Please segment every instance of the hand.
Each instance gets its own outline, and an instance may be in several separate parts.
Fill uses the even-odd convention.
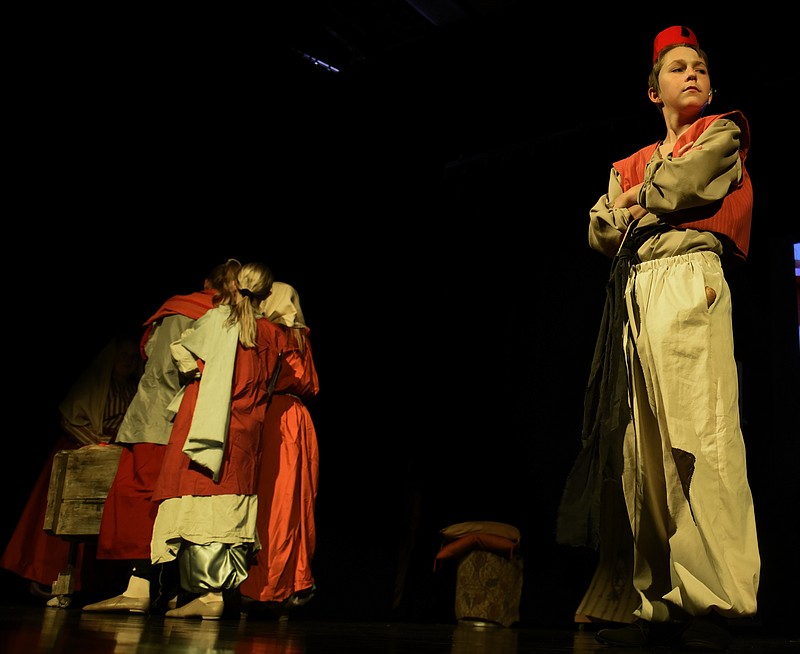
[[[633,204],[628,208],[631,215],[634,220],[637,220],[643,217],[647,214],[647,210],[638,204]]]
[[[688,152],[693,149],[694,141],[690,141],[679,148],[679,149],[673,158],[678,158],[682,156]],[[702,149],[702,146],[700,146],[696,149]]]
[[[634,205],[638,205],[638,197],[642,184],[640,183],[625,191],[615,198],[612,204],[612,208],[629,208]]]

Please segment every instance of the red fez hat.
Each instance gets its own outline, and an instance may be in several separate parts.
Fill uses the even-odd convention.
[[[695,34],[691,29],[685,26],[672,26],[661,31],[656,37],[654,41],[653,52],[653,62],[654,64],[661,50],[667,46],[674,45],[687,45],[699,47],[699,43]]]

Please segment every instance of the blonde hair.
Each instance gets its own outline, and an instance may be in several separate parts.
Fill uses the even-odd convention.
[[[261,303],[269,296],[273,282],[273,275],[269,267],[262,263],[256,262],[242,265],[236,276],[232,310],[226,324],[239,324],[239,342],[245,347],[252,347],[256,346],[257,328],[257,317]]]

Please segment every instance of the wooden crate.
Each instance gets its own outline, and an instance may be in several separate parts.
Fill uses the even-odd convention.
[[[62,450],[56,453],[51,474],[44,528],[47,533],[58,536],[81,537],[96,536],[99,532],[103,508],[109,489],[116,473],[122,448],[116,445],[95,445],[72,450]]]

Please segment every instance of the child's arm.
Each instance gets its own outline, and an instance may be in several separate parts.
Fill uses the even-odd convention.
[[[639,188],[639,184],[623,194],[618,172],[612,168],[609,179],[608,192],[599,198],[595,205],[590,209],[589,240],[590,247],[612,258],[617,252],[628,226],[635,220],[645,215],[646,211],[636,203],[636,195]]]
[[[740,183],[743,173],[742,162],[739,153],[741,129],[733,120],[721,118],[711,123],[695,142],[687,144],[677,155],[650,164],[646,170],[644,182],[638,195],[638,202],[649,211],[669,220],[668,214],[678,211],[706,205],[722,199]]]

